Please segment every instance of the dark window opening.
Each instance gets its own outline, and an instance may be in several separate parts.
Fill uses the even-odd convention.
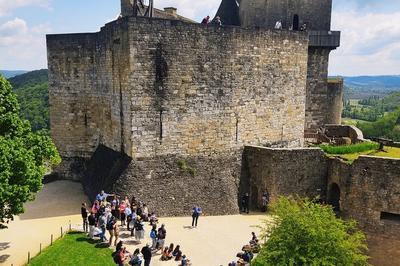
[[[236,118],[236,142],[240,141],[239,140],[239,120],[240,119]]]
[[[159,115],[160,132],[159,138],[160,142],[160,144],[162,144],[163,136],[163,112],[161,109]]]
[[[400,214],[397,214],[385,212],[381,212],[380,219],[384,221],[388,221],[398,223],[400,224]]]
[[[84,124],[86,128],[88,125],[88,119],[86,113],[84,116]]]
[[[299,17],[296,13],[293,18],[293,29],[294,31],[298,31],[299,29]]]

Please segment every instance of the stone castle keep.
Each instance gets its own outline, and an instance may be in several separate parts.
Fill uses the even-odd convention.
[[[257,206],[264,190],[269,189],[272,199],[281,194],[318,195],[335,199],[331,194],[334,183],[346,194],[339,194],[342,208],[351,218],[355,194],[361,186],[351,187],[358,175],[355,170],[345,178],[333,177],[332,169],[345,169],[339,162],[328,160],[320,150],[303,148],[305,132],[312,133],[328,124],[339,124],[342,105],[342,82],[328,82],[328,69],[329,53],[340,45],[340,32],[331,31],[330,27],[332,0],[241,0],[239,4],[234,0],[223,0],[217,13],[224,23],[223,27],[198,24],[177,14],[175,8],[151,9],[143,5],[133,7],[130,0],[121,0],[121,18],[107,24],[97,33],[47,35],[52,136],[64,161],[56,171],[60,177],[82,181],[87,194],[92,198],[101,188],[122,195],[134,195],[145,202],[160,215],[187,215],[194,203],[201,205],[206,214],[234,214],[239,212],[239,196],[245,192],[250,192],[253,207]],[[365,211],[364,218],[371,217],[367,229],[380,225],[379,213],[400,213],[399,207],[391,203],[400,201],[395,190],[391,192],[390,203],[372,213],[372,202]],[[277,20],[282,20],[284,30],[273,30]],[[399,162],[392,162],[391,167],[400,171]],[[306,22],[307,32],[298,30]],[[391,175],[387,180],[400,183]],[[368,180],[376,184],[375,176]],[[366,193],[361,188],[358,193]]]

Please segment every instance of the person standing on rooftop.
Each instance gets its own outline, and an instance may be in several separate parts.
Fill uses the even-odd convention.
[[[210,18],[210,16],[206,16],[202,21],[201,24],[205,25],[209,24]]]

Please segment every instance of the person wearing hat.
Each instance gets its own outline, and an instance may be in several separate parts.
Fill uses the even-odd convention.
[[[150,266],[150,264],[152,256],[152,252],[150,247],[149,244],[146,244],[146,246],[142,248],[141,252],[143,256],[144,262],[144,266]]]

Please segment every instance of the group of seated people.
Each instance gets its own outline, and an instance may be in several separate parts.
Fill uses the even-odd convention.
[[[166,261],[173,259],[176,261],[181,261],[183,257],[184,258],[187,260],[185,255],[182,255],[182,252],[180,248],[180,245],[177,245],[174,249],[174,245],[172,242],[169,247],[165,247],[161,255],[161,260]]]
[[[184,266],[191,265],[190,260],[182,252],[178,244],[174,249],[174,244],[164,248],[164,243],[166,234],[165,225],[163,224],[157,230],[158,219],[154,212],[150,213],[147,206],[139,201],[134,197],[130,200],[126,196],[123,201],[116,195],[112,194],[108,194],[102,191],[97,195],[90,211],[91,214],[96,221],[96,226],[101,220],[103,216],[107,216],[106,225],[102,232],[100,225],[97,232],[93,233],[89,233],[89,237],[99,236],[105,240],[104,229],[107,229],[110,233],[110,245],[112,244],[111,239],[114,235],[115,239],[116,251],[112,254],[115,261],[129,262],[130,265],[140,265],[147,253],[151,253],[150,257],[161,250],[161,261],[174,260],[181,263],[179,265]],[[152,228],[150,236],[153,242],[151,246],[147,245],[140,252],[138,248],[132,254],[127,251],[121,240],[117,243],[119,234],[114,234],[114,229],[119,227],[117,223],[118,219],[121,223],[121,226],[126,226],[126,229],[131,232],[131,236],[135,236],[136,242],[140,243],[144,236],[145,229],[144,222],[148,222]],[[113,230],[108,228],[110,221],[113,221]],[[84,203],[81,207],[87,209]],[[84,212],[82,209],[82,217]]]
[[[242,247],[242,252],[237,253],[236,257],[239,259],[236,262],[234,261],[228,264],[230,266],[249,266],[251,261],[254,257],[254,254],[258,253],[260,249],[259,241],[255,233],[253,231],[252,233],[252,237],[248,244]]]

